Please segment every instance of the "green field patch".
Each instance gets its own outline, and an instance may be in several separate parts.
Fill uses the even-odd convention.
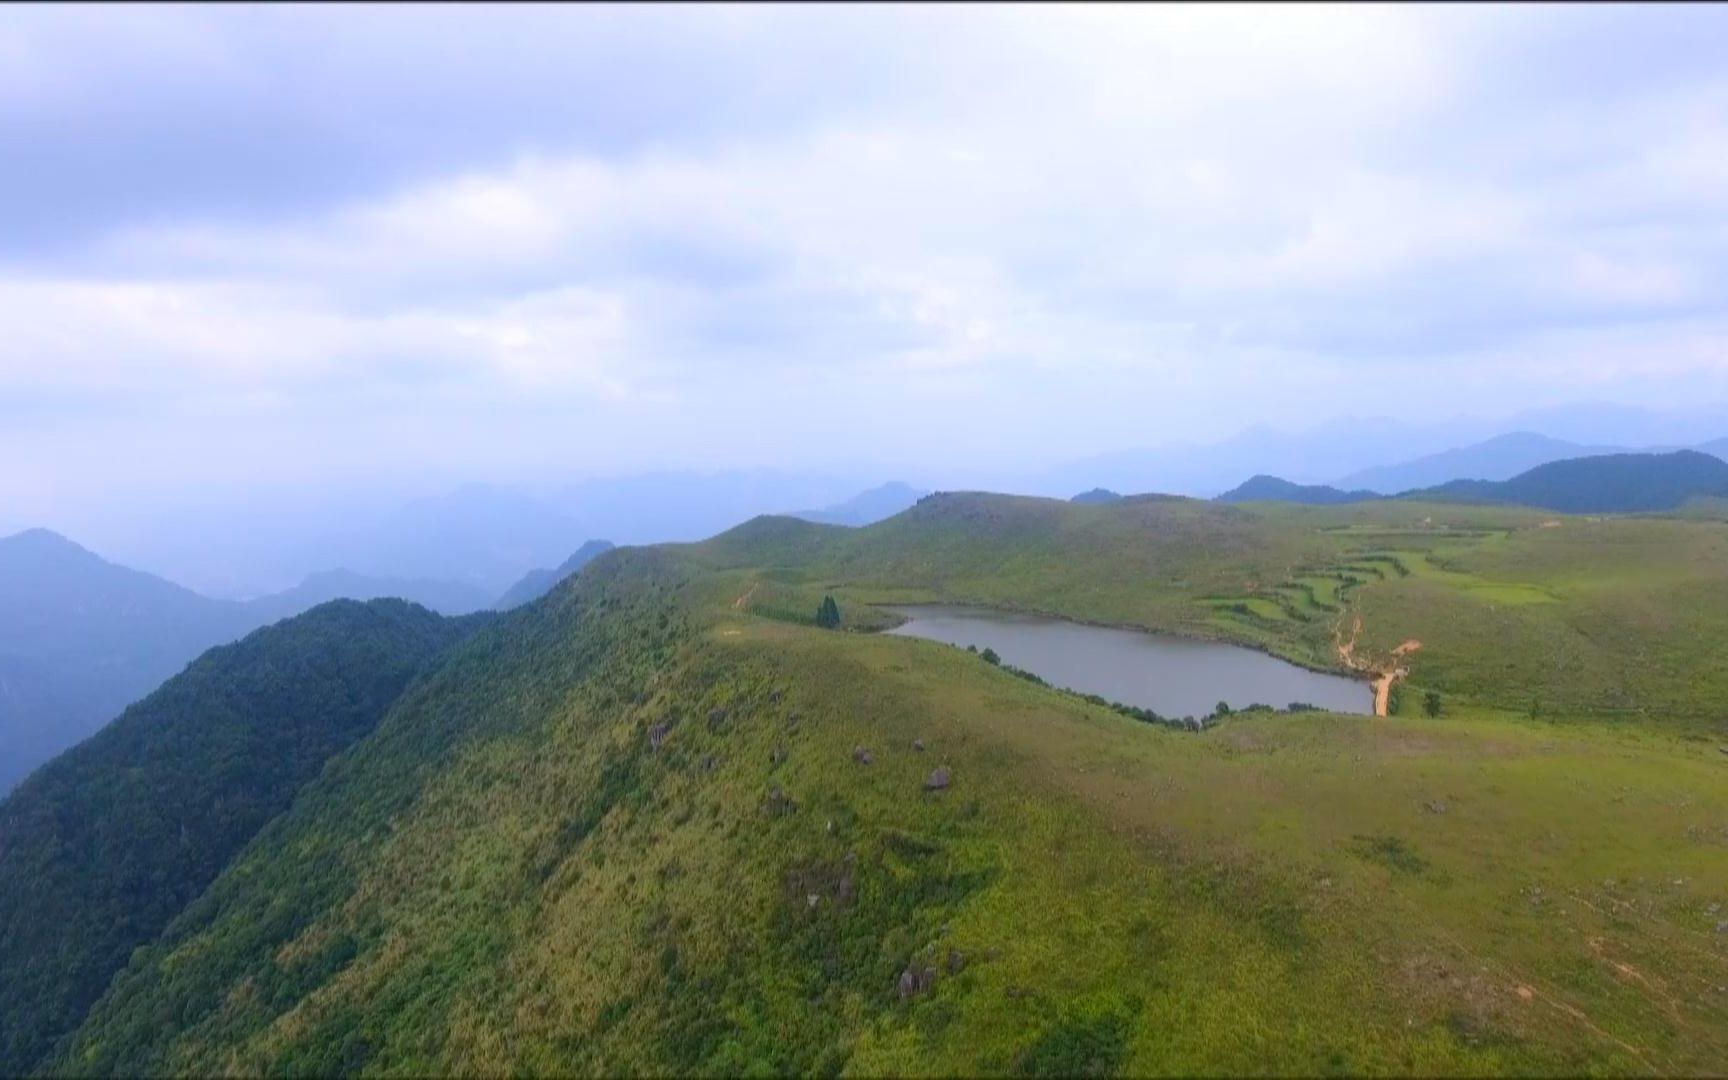
[[[1536,586],[1483,581],[1477,580],[1463,586],[1466,592],[1474,598],[1488,603],[1514,605],[1547,604],[1555,603],[1559,600],[1552,592]]]
[[[1202,601],[1217,611],[1234,615],[1272,621],[1289,621],[1291,617],[1288,611],[1276,601],[1261,597],[1215,597]]]

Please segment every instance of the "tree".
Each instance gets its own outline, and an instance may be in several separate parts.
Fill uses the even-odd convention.
[[[1000,664],[1000,656],[991,648],[986,647],[981,654],[982,659],[988,663],[995,665]]]
[[[1441,695],[1436,691],[1430,690],[1425,693],[1423,701],[1423,708],[1426,715],[1430,717],[1438,717],[1441,712]]]
[[[1220,717],[1230,716],[1232,710],[1226,701],[1220,700],[1213,711],[1214,715]]]
[[[836,629],[840,624],[840,614],[837,604],[831,595],[825,595],[818,609],[816,616],[816,625],[821,628],[828,629]]]

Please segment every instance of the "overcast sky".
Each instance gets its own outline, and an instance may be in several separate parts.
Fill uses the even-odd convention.
[[[773,464],[806,469],[860,461],[1032,464],[1175,439],[1219,438],[1256,422],[1296,429],[1339,414],[1493,414],[1587,399],[1664,407],[1728,401],[1728,9],[1718,7],[1218,8],[371,7],[29,8],[0,7],[0,455],[0,495],[14,516],[111,491],[442,471],[469,477]]]

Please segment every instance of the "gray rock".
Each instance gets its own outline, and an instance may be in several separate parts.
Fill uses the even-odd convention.
[[[912,744],[912,748],[918,752],[924,752],[926,748],[925,743],[920,739],[915,739]]]
[[[874,757],[871,751],[862,746],[856,746],[852,753],[853,760],[857,763],[863,765],[869,765],[874,763]]]
[[[651,748],[658,750],[672,728],[672,724],[669,720],[650,727],[648,734]]]
[[[903,1000],[926,994],[934,987],[936,980],[936,972],[934,968],[914,962],[903,971],[898,983],[898,995]]]
[[[950,771],[945,765],[934,770],[924,784],[924,790],[929,791],[940,791],[948,789],[951,783]]]

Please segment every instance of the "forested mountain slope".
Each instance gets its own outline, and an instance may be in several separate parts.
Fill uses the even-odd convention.
[[[90,739],[45,766],[0,803],[0,1011],[0,1073],[17,1074],[37,1062],[57,1037],[73,1029],[135,947],[147,943],[226,866],[227,862],[265,823],[288,807],[299,790],[332,757],[368,733],[409,681],[476,623],[446,619],[401,601],[333,602],[208,652]]]

